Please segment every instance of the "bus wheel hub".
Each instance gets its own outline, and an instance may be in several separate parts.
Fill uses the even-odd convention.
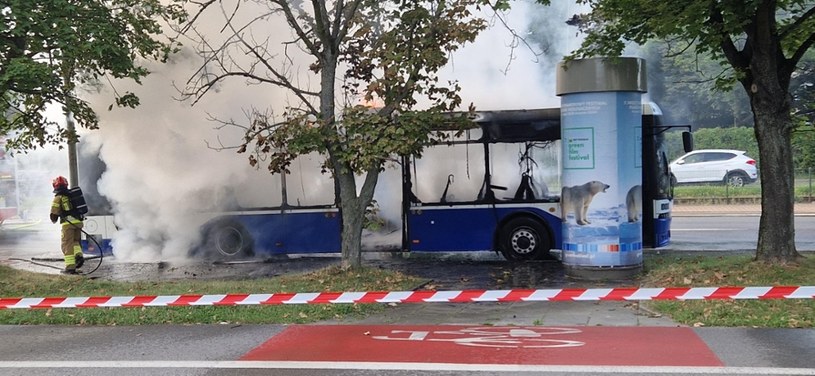
[[[514,252],[522,254],[526,254],[531,252],[535,249],[536,245],[536,239],[533,233],[526,229],[522,229],[515,232],[514,233],[511,240],[512,247]]]

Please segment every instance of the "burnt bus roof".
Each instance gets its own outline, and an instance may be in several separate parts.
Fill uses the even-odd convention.
[[[560,139],[560,108],[550,108],[546,109],[516,110],[488,111],[477,111],[472,121],[479,125],[483,132],[480,142],[501,143],[508,143],[528,141],[552,141]]]
[[[467,142],[507,143],[530,141],[552,141],[560,139],[560,108],[544,108],[542,109],[504,110],[496,111],[476,111],[472,114],[464,112],[451,113],[455,116],[468,115],[474,124],[473,128],[479,127],[482,131],[481,139]],[[656,126],[660,125],[659,117],[662,113],[660,108],[653,102],[643,102],[643,108],[644,126]]]

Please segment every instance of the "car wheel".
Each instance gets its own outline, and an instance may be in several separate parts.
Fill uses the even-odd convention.
[[[734,187],[740,187],[744,186],[747,179],[745,175],[741,173],[736,172],[730,173],[725,177],[725,184]]]
[[[250,257],[254,255],[253,248],[253,240],[251,236],[242,224],[232,219],[226,219],[215,222],[206,227],[204,235],[203,252],[207,257],[222,260],[242,259]]]
[[[516,260],[523,261],[528,260],[545,259],[550,258],[549,251],[552,246],[550,237],[546,227],[539,222],[530,218],[524,217],[520,217],[511,220],[502,226],[499,236],[499,247],[504,257],[508,260],[512,261]]]

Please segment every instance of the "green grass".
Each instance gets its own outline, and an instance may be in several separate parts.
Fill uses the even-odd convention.
[[[679,199],[705,199],[733,197],[740,198],[747,198],[751,197],[758,198],[761,196],[761,187],[759,183],[754,183],[740,187],[726,187],[722,185],[683,185],[674,187],[674,196]],[[815,196],[815,186],[811,191],[808,185],[796,185],[795,190],[795,197],[798,202],[806,199],[811,196]]]
[[[678,198],[701,198],[724,197],[730,196],[731,197],[758,197],[761,193],[761,187],[757,184],[753,184],[740,187],[727,187],[719,185],[696,185],[678,186],[674,188],[674,195]]]
[[[0,265],[0,297],[97,296],[248,293],[408,290],[415,288],[423,281],[397,272],[371,268],[365,268],[348,272],[332,267],[306,274],[257,279],[233,280],[138,282],[119,282],[99,280],[88,280],[82,277],[46,275],[17,270]],[[359,317],[381,311],[385,307],[377,304],[327,304],[323,305],[295,305],[172,307],[49,309],[12,309],[0,310],[0,324],[117,325],[180,324],[208,324],[217,323],[240,324],[303,323],[346,317]]]
[[[721,256],[669,257],[646,258],[645,267],[646,272],[641,285],[645,287],[654,286],[662,287],[667,286],[677,287],[807,285],[815,285],[815,257],[807,257],[792,265],[778,265],[752,261],[751,256]],[[646,303],[650,308],[668,316],[679,323],[696,326],[799,328],[815,328],[815,299],[791,299],[787,300],[722,300],[700,301],[652,301]]]

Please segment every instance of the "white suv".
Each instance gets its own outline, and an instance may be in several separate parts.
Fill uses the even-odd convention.
[[[672,184],[693,183],[720,183],[738,187],[757,181],[758,173],[755,160],[745,155],[745,151],[717,149],[708,149],[692,151],[673,161],[670,165]]]

